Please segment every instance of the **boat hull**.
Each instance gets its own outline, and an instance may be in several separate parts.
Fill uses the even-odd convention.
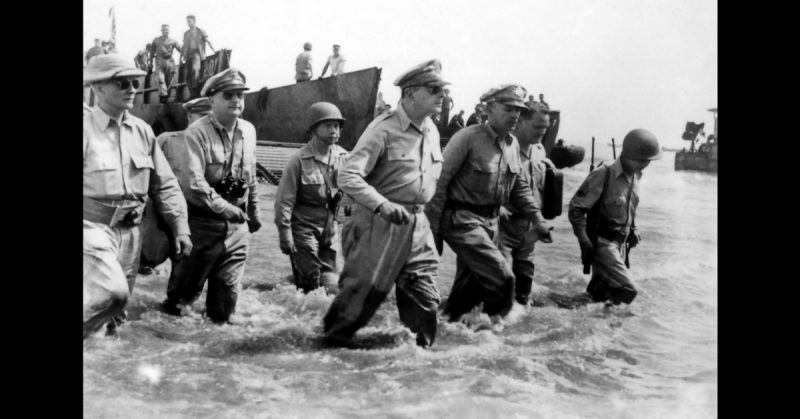
[[[676,153],[675,158],[675,163],[674,167],[676,171],[689,170],[710,172],[717,173],[718,169],[717,146],[712,144],[708,150],[689,151],[683,150]]]

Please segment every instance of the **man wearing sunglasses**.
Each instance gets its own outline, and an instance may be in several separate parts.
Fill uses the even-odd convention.
[[[256,131],[251,123],[240,118],[244,108],[245,76],[234,67],[208,78],[200,93],[209,99],[211,112],[190,125],[184,133],[187,156],[187,168],[181,170],[179,179],[188,204],[189,224],[195,246],[190,256],[177,262],[173,267],[169,281],[164,309],[171,314],[180,315],[184,307],[188,308],[200,295],[207,279],[209,283],[206,302],[206,315],[215,323],[229,323],[234,312],[247,257],[250,235],[260,228],[256,173]]]
[[[446,241],[457,255],[456,277],[448,299],[443,305],[443,312],[449,315],[451,322],[460,320],[461,316],[482,302],[483,312],[497,320],[508,313],[513,303],[514,273],[497,246],[499,207],[509,202],[528,220],[544,242],[551,241],[550,235],[531,192],[530,187],[522,176],[518,141],[511,133],[516,126],[521,109],[525,109],[526,91],[521,85],[509,84],[490,89],[479,99],[487,104],[488,119],[487,124],[469,126],[457,132],[449,141],[444,151],[444,163],[434,196],[426,209],[436,241],[437,250],[442,251],[442,240]]]
[[[540,234],[532,223],[509,202],[500,208],[499,223],[499,249],[512,268],[515,279],[515,300],[522,305],[527,305],[533,284],[534,270],[534,246]],[[522,170],[520,175],[528,184],[538,207],[542,208],[542,199],[545,183],[545,174],[547,165],[554,167],[547,157],[545,149],[541,142],[549,126],[549,108],[540,102],[535,102],[531,100],[526,103],[526,108],[521,111],[519,120],[513,134],[518,138],[520,150],[519,154]]]
[[[96,56],[84,70],[84,83],[90,83],[98,103],[83,120],[83,145],[84,161],[83,182],[84,286],[84,339],[110,321],[108,331],[113,332],[124,317],[124,308],[132,291],[137,272],[142,242],[140,226],[147,197],[153,198],[156,210],[161,213],[175,238],[176,257],[188,256],[192,248],[187,221],[187,209],[179,185],[162,152],[149,125],[129,112],[132,108],[136,91],[145,72],[134,67],[132,63],[116,54]]]
[[[340,277],[340,290],[324,319],[324,332],[331,343],[346,344],[358,329],[366,325],[386,296],[395,287],[400,320],[415,333],[417,346],[428,347],[433,344],[436,335],[439,294],[436,286],[438,259],[428,221],[423,211],[425,205],[432,197],[442,164],[439,133],[429,116],[441,109],[443,97],[442,86],[449,83],[440,78],[441,63],[435,59],[413,67],[393,83],[401,88],[401,99],[396,110],[379,115],[362,134],[348,160],[339,172],[339,187],[355,202],[342,230],[342,247],[345,260]]]

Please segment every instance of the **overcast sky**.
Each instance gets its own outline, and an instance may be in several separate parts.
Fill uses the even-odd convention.
[[[294,83],[294,62],[305,41],[313,43],[314,77],[320,74],[333,43],[342,44],[341,53],[347,57],[346,72],[375,66],[383,69],[380,90],[393,107],[399,98],[399,89],[391,84],[407,68],[434,57],[443,61],[443,77],[450,82],[456,110],[464,109],[469,116],[483,91],[501,83],[520,83],[532,94],[544,93],[546,101],[563,115],[559,136],[570,143],[588,145],[593,135],[603,144],[622,137],[632,128],[645,128],[654,132],[665,145],[675,147],[687,144],[679,138],[687,121],[705,122],[707,135],[713,132],[713,115],[705,110],[717,106],[717,0],[520,0],[396,1],[362,0],[315,1],[217,0],[84,0],[83,52],[93,45],[93,38],[110,39],[109,7],[115,6],[118,52],[131,58],[160,32],[161,23],[171,24],[170,36],[182,42],[186,14],[196,14],[198,27],[205,29],[214,48],[232,49],[231,63],[245,74],[250,88],[275,87]]]

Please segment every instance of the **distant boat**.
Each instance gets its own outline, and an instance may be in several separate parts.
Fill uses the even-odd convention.
[[[674,148],[662,146],[661,149],[662,151],[666,151],[675,152],[682,150],[679,148]]]
[[[714,134],[709,136],[705,143],[700,144],[695,150],[695,141],[704,124],[695,124],[691,122],[687,122],[686,130],[681,138],[687,141],[691,141],[689,150],[683,149],[679,151],[675,154],[675,170],[693,170],[718,173],[718,127],[717,108],[707,109],[714,114]]]

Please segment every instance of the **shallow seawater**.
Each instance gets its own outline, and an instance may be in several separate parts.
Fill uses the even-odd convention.
[[[674,154],[669,152],[644,171],[637,222],[644,241],[631,254],[632,275],[640,293],[632,305],[607,309],[596,303],[568,311],[549,304],[539,307],[516,306],[503,322],[477,332],[461,323],[442,323],[434,346],[427,351],[415,347],[414,336],[399,323],[393,293],[358,335],[353,349],[325,347],[320,339],[321,321],[333,298],[320,290],[304,295],[289,284],[290,264],[278,248],[272,208],[275,186],[259,185],[264,228],[255,234],[237,308],[238,324],[219,326],[205,321],[203,294],[187,317],[173,317],[160,311],[170,267],[168,263],[151,275],[139,276],[128,310],[130,320],[116,336],[94,336],[84,342],[84,413],[85,417],[234,418],[378,418],[713,418],[717,416],[717,175],[672,170]],[[572,293],[584,290],[589,278],[581,272],[578,246],[566,216],[567,202],[587,174],[588,161],[565,171],[564,214],[553,221],[554,244],[538,244],[534,295],[545,295],[548,290]],[[440,266],[439,290],[444,298],[449,292],[455,269],[455,255],[446,247]],[[469,315],[473,322],[489,321],[475,311]]]

